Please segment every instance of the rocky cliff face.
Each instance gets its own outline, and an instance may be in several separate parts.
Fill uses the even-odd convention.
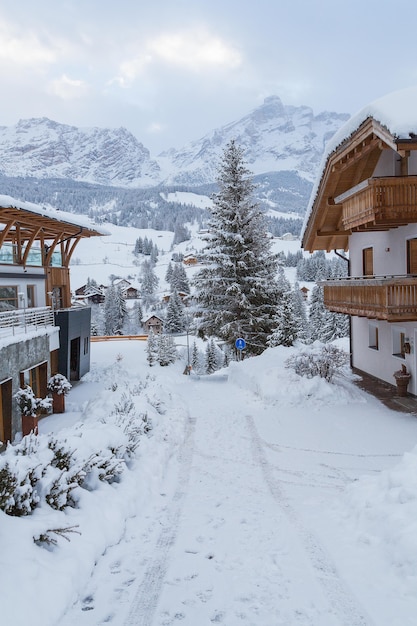
[[[309,181],[314,180],[326,142],[347,119],[350,115],[325,112],[315,116],[312,109],[306,106],[297,107],[291,106],[284,106],[279,97],[273,96],[266,99],[262,105],[240,120],[213,131],[202,138],[177,151],[172,150],[161,155],[160,163],[166,160],[170,166],[163,167],[164,172],[170,171],[164,181],[171,184],[188,183],[204,183],[211,182],[215,179],[218,160],[227,142],[233,139],[245,150],[245,158],[251,171],[255,174],[271,172],[293,171]]]
[[[57,123],[46,118],[33,118],[19,121],[17,125],[12,127],[0,127],[0,172],[6,176],[17,176],[41,178],[63,178],[106,185],[131,186],[147,184],[152,185],[160,181],[160,169],[158,163],[150,158],[149,151],[129,132],[125,128],[112,129],[88,128],[84,129]]]

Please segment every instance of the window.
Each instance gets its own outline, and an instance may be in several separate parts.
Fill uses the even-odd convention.
[[[405,359],[405,350],[404,346],[406,338],[404,330],[395,327],[392,329],[393,347],[393,355]]]
[[[30,308],[35,307],[35,290],[34,285],[27,285],[27,307]]]
[[[88,354],[89,348],[89,337],[85,337],[84,340],[84,355]]]
[[[363,249],[362,255],[363,253],[363,275],[366,276],[373,276],[374,274],[373,263],[373,249],[374,248],[371,247]]]
[[[0,311],[18,309],[18,290],[17,286],[0,286]]]
[[[47,396],[47,361],[32,368],[25,370],[20,373],[20,384],[23,389],[27,384],[31,387],[36,397],[40,397],[43,398]]]
[[[369,348],[377,350],[379,349],[379,340],[378,325],[374,323],[370,323],[369,326]]]

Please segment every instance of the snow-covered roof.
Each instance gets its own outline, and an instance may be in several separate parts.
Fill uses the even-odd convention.
[[[329,156],[345,141],[354,134],[364,121],[371,118],[383,125],[394,139],[409,138],[411,133],[417,134],[417,86],[407,88],[391,93],[372,102],[364,107],[347,121],[332,137],[326,145],[314,187],[311,194],[302,229],[301,236],[303,237],[314,203]]]
[[[7,195],[0,195],[0,208],[10,208],[19,209],[50,219],[69,224],[75,226],[85,228],[98,234],[103,235],[107,235],[110,233],[104,229],[94,224],[87,218],[67,212],[59,210],[55,208],[42,206],[30,202],[19,200]]]

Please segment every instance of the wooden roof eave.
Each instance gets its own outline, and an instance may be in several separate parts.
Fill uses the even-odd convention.
[[[73,236],[77,237],[81,234],[82,237],[100,236],[101,233],[90,227],[71,223],[64,220],[60,220],[49,216],[40,214],[29,210],[16,207],[0,207],[0,223],[4,224],[8,230],[5,240],[12,237],[12,230],[11,225],[19,225],[21,230],[27,231],[29,239],[32,236],[34,231],[42,231],[44,239],[55,239],[57,235],[64,233],[65,238]]]
[[[339,188],[344,180],[348,180],[346,170],[350,170],[351,185],[358,183],[357,179],[363,168],[360,163],[366,162],[372,165],[376,164],[377,158],[384,148],[398,149],[394,138],[387,129],[372,118],[367,118],[355,132],[338,146],[328,157],[325,165],[312,208],[303,236],[302,247],[310,252],[315,250],[348,249],[348,242],[351,231],[344,231],[340,221],[340,231],[334,228],[334,217],[328,214],[336,209],[332,198],[349,188],[349,183],[345,184],[347,189]],[[372,159],[370,159],[370,152],[375,152]]]

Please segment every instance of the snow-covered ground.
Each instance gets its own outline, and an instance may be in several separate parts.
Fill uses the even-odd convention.
[[[13,626],[183,625],[266,626],[415,626],[417,611],[417,420],[416,416],[393,412],[355,386],[349,375],[330,384],[319,378],[303,379],[283,365],[294,348],[274,348],[208,376],[183,376],[184,359],[168,367],[148,367],[144,341],[124,341],[92,344],[92,371],[69,392],[66,414],[49,416],[40,423],[40,441],[50,433],[81,450],[92,445],[106,447],[119,438],[114,423],[115,408],[130,397],[137,412],[146,412],[154,428],[143,437],[133,462],[124,470],[119,483],[108,484],[98,481],[93,490],[77,488],[78,507],[56,512],[43,503],[29,517],[17,518],[0,514],[0,571],[1,623]],[[52,551],[34,544],[32,537],[48,529],[76,525],[77,530],[68,541],[61,537]]]

